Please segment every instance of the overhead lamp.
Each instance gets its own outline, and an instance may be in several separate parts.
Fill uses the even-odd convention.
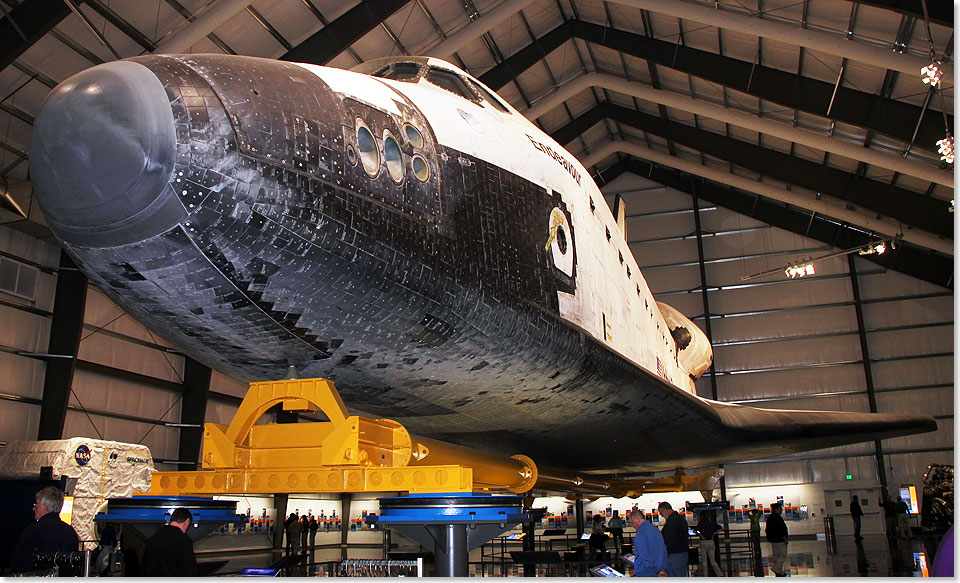
[[[800,264],[787,267],[784,271],[786,276],[791,279],[794,279],[798,277],[803,277],[807,275],[815,275],[815,269],[811,263],[806,263],[804,264]]]
[[[783,268],[773,268],[754,274],[741,276],[740,280],[745,281],[782,271],[790,280],[815,275],[814,264],[825,260],[857,253],[861,255],[880,254],[885,253],[888,247],[897,249],[898,238],[894,237],[873,242],[841,251],[815,257],[807,258]]]
[[[941,154],[941,160],[951,164],[954,162],[954,143],[952,135],[948,135],[947,137],[937,142],[938,148],[938,153]]]
[[[936,87],[941,80],[942,72],[938,62],[935,62],[922,68],[920,73],[923,75],[922,80],[924,84],[928,84],[932,87]]]
[[[879,255],[883,254],[886,250],[886,245],[884,241],[878,242],[880,243],[871,244],[859,249],[859,254],[862,255],[878,254]]]

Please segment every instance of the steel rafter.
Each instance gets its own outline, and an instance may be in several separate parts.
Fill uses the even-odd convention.
[[[924,17],[922,0],[856,0],[856,3],[882,8],[921,19]],[[954,28],[953,2],[947,2],[927,1],[927,7],[931,22],[947,27]]]
[[[341,16],[281,56],[280,60],[323,65],[330,61],[407,4],[409,0],[382,0],[377,2],[361,2]]]
[[[49,32],[70,14],[71,10],[63,0],[33,0],[28,2],[21,2],[8,11],[6,15],[0,20],[0,70],[4,69],[33,45],[36,41]]]
[[[912,140],[932,151],[937,140],[942,139],[945,129],[938,116],[923,116],[920,107],[840,86],[834,95],[834,84],[817,80],[749,62],[575,19],[570,19],[484,74],[480,80],[496,91],[568,41],[576,38],[671,68],[780,105],[825,117],[829,106],[831,119],[872,130],[908,142]],[[951,114],[948,118],[951,128],[954,120]]]
[[[550,135],[563,146],[604,119],[610,119],[675,142],[733,164],[792,184],[837,197],[861,207],[896,219],[906,224],[949,238],[953,236],[953,216],[949,211],[949,203],[922,194],[766,148],[677,122],[673,122],[604,101]]]
[[[849,248],[866,244],[875,239],[865,232],[852,226],[755,195],[745,193],[696,177],[698,198],[717,204],[735,212],[749,216],[776,227],[840,248]],[[868,260],[882,266],[951,290],[953,283],[953,259],[925,249],[901,242],[896,249],[882,255],[864,256]],[[596,178],[599,184],[604,184],[625,173],[633,173],[685,193],[691,194],[691,181],[688,174],[669,168],[638,160],[628,156],[601,172]]]

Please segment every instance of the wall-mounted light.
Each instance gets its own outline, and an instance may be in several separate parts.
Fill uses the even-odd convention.
[[[941,155],[941,159],[951,164],[954,162],[954,142],[952,136],[948,135],[947,137],[937,142],[938,147],[938,151]]]
[[[942,74],[942,72],[938,62],[935,62],[922,68],[920,73],[923,75],[922,80],[924,84],[928,84],[932,87],[936,87],[940,81]]]

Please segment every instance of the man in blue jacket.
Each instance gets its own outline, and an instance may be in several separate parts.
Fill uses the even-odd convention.
[[[37,551],[53,551],[72,552],[78,550],[79,541],[75,530],[60,519],[59,515],[64,499],[64,492],[57,487],[47,487],[36,493],[33,509],[36,522],[29,525],[22,533],[18,544],[11,557],[11,562],[14,572],[18,573],[31,570],[33,553]]]
[[[634,576],[667,576],[667,550],[659,530],[649,522],[641,511],[635,510],[629,516],[630,523],[636,530],[634,541]]]

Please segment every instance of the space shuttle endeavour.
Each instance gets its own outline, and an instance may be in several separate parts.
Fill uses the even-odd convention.
[[[419,434],[495,453],[523,453],[546,465],[580,470],[649,471],[709,465],[935,430],[934,418],[923,415],[771,410],[715,402],[697,397],[694,382],[711,364],[708,338],[680,312],[655,301],[601,193],[579,161],[476,79],[441,59],[412,57],[380,59],[346,70],[239,56],[142,56],[92,67],[63,82],[47,97],[32,134],[31,174],[44,215],[59,241],[93,283],[131,315],[195,358],[241,381],[278,379],[294,364],[303,376],[333,379],[350,409],[368,416],[393,418]]]

